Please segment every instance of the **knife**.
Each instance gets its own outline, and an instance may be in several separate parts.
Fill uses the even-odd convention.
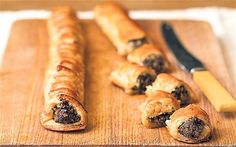
[[[178,38],[174,30],[171,25],[165,22],[161,24],[161,30],[164,38],[168,46],[181,64],[180,65],[189,72],[191,73],[194,81],[200,88],[208,99],[218,112],[236,112],[236,100],[230,94],[214,77],[204,66],[202,63],[188,52]]]

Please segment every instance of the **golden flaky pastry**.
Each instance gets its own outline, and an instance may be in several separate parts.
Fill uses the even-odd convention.
[[[212,128],[210,123],[208,114],[202,109],[198,106],[194,104],[191,104],[184,108],[181,108],[173,113],[170,117],[170,118],[171,119],[166,121],[167,127],[172,137],[180,141],[188,143],[196,143],[206,141],[210,139]]]
[[[124,62],[120,67],[111,73],[110,80],[115,84],[124,89],[126,93],[133,94],[143,94],[145,91],[146,90],[146,86],[151,84],[155,79],[156,75],[154,70],[150,69],[133,63],[128,62]]]
[[[174,97],[170,94],[166,92],[158,90],[147,98],[145,102],[140,105],[140,109],[142,114],[141,116],[142,124],[148,128],[151,128],[162,127],[166,126],[165,121],[169,119],[170,115],[175,111],[180,108],[180,104],[175,97]]]
[[[167,71],[168,67],[168,63],[164,55],[160,49],[154,45],[152,44],[145,44],[143,45],[129,53],[127,57],[128,61],[139,64],[140,65],[145,66],[151,68],[156,71],[157,74],[163,72]]]
[[[172,94],[174,96],[179,100],[180,100],[181,104],[181,105],[185,105],[190,103],[193,97],[194,99],[195,95],[189,85],[183,81],[169,74],[163,73],[162,73],[158,75],[156,79],[151,86],[148,86],[147,89],[146,94],[149,95],[158,90],[162,90]]]
[[[44,90],[44,97],[45,101],[44,106],[44,111],[41,116],[41,124],[46,128],[51,130],[60,131],[65,131],[80,130],[85,128],[87,124],[87,113],[83,107],[84,101],[84,64],[83,59],[84,41],[82,33],[82,29],[74,11],[69,7],[56,7],[52,12],[51,16],[48,20],[48,27],[50,39],[49,58],[49,65],[45,75]]]
[[[95,6],[94,10],[95,20],[99,26],[105,34],[111,41],[117,49],[119,54],[122,55],[127,55],[129,52],[143,44],[147,43],[146,35],[144,31],[133,21],[129,18],[127,11],[120,5],[114,2],[104,2]]]

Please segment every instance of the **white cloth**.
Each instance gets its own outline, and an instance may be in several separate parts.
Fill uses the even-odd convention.
[[[130,16],[135,19],[178,19],[199,20],[203,20],[209,22],[212,26],[215,33],[218,38],[220,43],[224,49],[223,53],[226,64],[231,77],[234,82],[234,85],[236,85],[236,37],[233,35],[236,34],[236,9],[227,8],[211,7],[205,8],[193,8],[177,10],[157,10],[145,11],[147,10],[131,11]],[[20,11],[0,11],[0,68],[1,66],[2,59],[7,42],[9,35],[12,23],[17,20],[22,19],[45,18],[49,16],[49,12],[44,10],[24,10]],[[78,14],[81,19],[89,19],[93,18],[93,14],[90,10],[86,12],[79,12]]]

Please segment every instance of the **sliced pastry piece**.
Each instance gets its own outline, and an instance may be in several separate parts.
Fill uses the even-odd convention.
[[[136,63],[140,65],[148,67],[154,69],[157,74],[160,73],[167,71],[168,67],[168,63],[165,57],[159,48],[158,48],[152,44],[145,44],[143,45],[129,53],[127,58],[128,60],[128,61]]]
[[[52,11],[52,15],[48,20],[48,27],[50,39],[49,56],[49,63],[48,68],[45,75],[44,88],[44,110],[41,116],[41,124],[46,128],[51,130],[60,131],[67,131],[80,130],[85,128],[87,124],[87,113],[84,108],[84,69],[83,54],[84,46],[82,31],[78,25],[80,25],[75,13],[71,8],[67,7],[58,7]]]
[[[131,51],[134,49],[139,47],[144,44],[148,42],[146,36],[145,32],[133,21],[129,18],[127,11],[121,6],[118,4],[114,2],[104,2],[95,6],[94,11],[95,16],[95,20],[99,26],[105,34],[111,41],[117,49],[119,54],[122,55],[126,55]]]
[[[198,106],[194,104],[191,104],[184,108],[181,108],[173,113],[170,117],[170,118],[171,119],[166,121],[167,127],[172,137],[180,141],[188,143],[197,143],[209,140],[211,135],[212,130],[212,126],[211,126],[208,114],[202,109]]]
[[[170,94],[166,92],[158,90],[147,98],[145,102],[140,105],[141,115],[142,124],[148,128],[153,128],[162,127],[166,126],[166,125],[165,121],[169,119],[170,115],[178,109],[180,108],[180,104],[178,100]]]
[[[110,80],[115,84],[119,86],[124,89],[126,93],[131,94],[144,94],[146,89],[146,86],[151,85],[154,80],[155,80],[156,76],[155,71],[151,69],[132,63],[128,62],[124,62],[117,70],[113,71],[110,77]]]
[[[162,90],[172,94],[174,96],[179,100],[182,106],[190,103],[195,94],[193,92],[189,85],[183,81],[169,74],[163,73],[162,73],[158,75],[156,79],[151,86],[148,86],[147,89],[146,94],[149,95],[153,93],[158,90]]]

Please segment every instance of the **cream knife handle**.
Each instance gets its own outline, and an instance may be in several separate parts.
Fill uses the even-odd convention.
[[[236,101],[226,89],[219,83],[209,71],[204,70],[202,71],[195,71],[191,74],[193,74],[193,79],[197,84],[206,96],[208,99],[213,105],[218,112],[236,112]]]

